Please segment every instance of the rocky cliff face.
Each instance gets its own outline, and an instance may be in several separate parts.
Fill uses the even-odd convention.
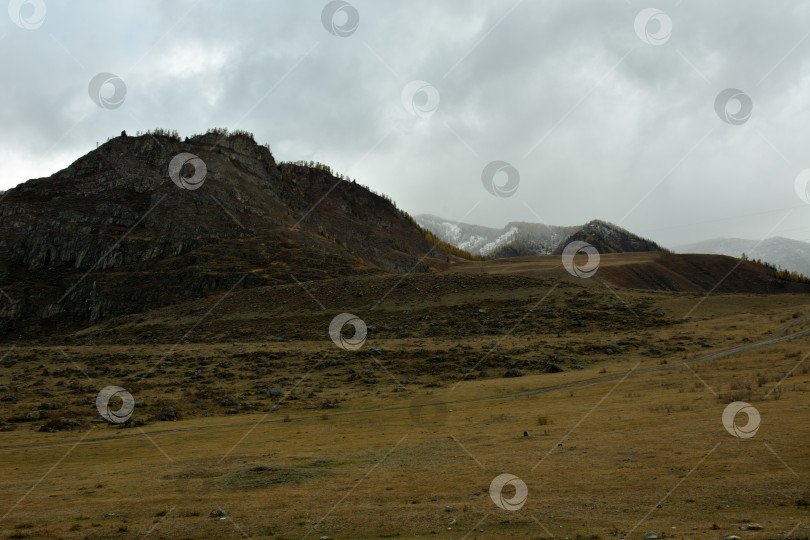
[[[251,136],[210,133],[184,140],[163,136],[116,137],[50,177],[31,180],[7,192],[0,209],[0,289],[0,328],[6,333],[34,333],[58,326],[83,326],[107,317],[144,310],[237,287],[241,288],[292,280],[290,273],[303,280],[382,271],[397,272],[426,270],[418,261],[432,246],[410,219],[386,200],[353,183],[337,179],[323,170],[277,163],[267,147],[256,144]],[[170,164],[180,153],[196,155],[204,165],[204,178],[194,160],[179,171],[189,182],[171,180]]]

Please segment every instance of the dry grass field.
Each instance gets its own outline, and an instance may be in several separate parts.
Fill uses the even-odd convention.
[[[808,538],[810,526],[810,294],[719,294],[710,296],[612,287],[598,277],[579,280],[556,268],[518,263],[468,263],[439,275],[369,277],[236,292],[111,321],[85,331],[55,335],[36,343],[14,343],[0,362],[0,461],[3,473],[0,532],[4,538],[557,538],[641,538],[652,530],[661,538]],[[129,423],[97,422],[96,394],[107,385],[123,386],[137,402]],[[369,325],[368,339],[359,350],[342,350],[329,339],[328,323],[339,312],[354,313]],[[738,401],[750,403],[762,417],[758,431],[750,439],[733,436],[721,422],[727,404]],[[503,472],[516,476],[528,489],[524,505],[516,510],[501,509],[490,496],[490,483]],[[75,423],[71,430],[39,431],[60,417]],[[226,519],[208,517],[216,507],[225,511]],[[516,489],[507,485],[501,494],[509,501]]]

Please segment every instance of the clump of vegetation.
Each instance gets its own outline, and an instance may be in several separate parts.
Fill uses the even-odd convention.
[[[279,165],[283,167],[285,166],[289,167],[291,166],[306,167],[312,169],[322,170],[337,178],[347,181],[355,181],[350,179],[348,176],[335,172],[330,166],[320,162],[311,160],[308,161],[304,160],[299,160],[295,161],[290,161],[280,162]]]
[[[754,263],[759,264],[773,271],[777,279],[784,281],[797,283],[810,284],[810,278],[796,271],[790,271],[774,264],[760,259],[751,260],[744,252],[741,256],[741,260],[749,260]]]
[[[137,131],[136,136],[148,135],[158,137],[158,136],[162,137],[169,138],[178,142],[181,140],[179,134],[177,130],[169,130],[161,128],[156,128],[145,132]],[[122,132],[122,136],[123,134],[126,132]]]

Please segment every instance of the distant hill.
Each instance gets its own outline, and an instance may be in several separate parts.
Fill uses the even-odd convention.
[[[742,293],[747,294],[810,293],[810,281],[785,275],[763,264],[722,255],[698,254],[680,254],[664,251],[649,251],[645,252],[606,253],[601,255],[597,275],[597,282],[603,280],[620,288],[697,293]],[[558,255],[532,256],[488,259],[482,263],[463,261],[450,266],[448,272],[464,274],[518,276],[556,275],[565,279],[570,277],[562,266]],[[584,280],[574,279],[578,283]]]
[[[773,237],[760,242],[753,240],[733,238],[719,238],[677,247],[673,250],[679,253],[692,253],[721,254],[739,258],[744,253],[751,259],[758,259],[773,264],[789,271],[795,271],[810,277],[810,243],[781,237]]]
[[[583,240],[593,245],[602,253],[652,251],[667,251],[654,242],[644,239],[617,226],[600,220],[595,220],[579,226],[559,226],[522,222],[512,222],[499,229],[451,221],[432,215],[422,214],[415,217],[418,224],[446,242],[474,254],[495,258],[556,254],[562,253],[565,246],[572,241]]]

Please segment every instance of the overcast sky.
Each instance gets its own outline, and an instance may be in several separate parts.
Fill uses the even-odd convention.
[[[319,1],[99,1],[13,0],[0,24],[0,111],[0,189],[56,172],[113,135],[158,127],[178,130],[184,137],[215,126],[252,131],[259,143],[269,143],[277,160],[317,159],[394,200],[411,214],[432,213],[453,220],[500,227],[511,221],[536,221],[568,226],[601,217],[668,246],[721,236],[757,238],[779,235],[810,241],[810,207],[796,192],[796,178],[810,163],[810,1],[553,1],[549,0],[415,1],[354,0],[348,5]],[[110,84],[101,87],[101,107],[89,96],[90,81],[100,72],[118,76],[127,90],[122,103]],[[485,188],[481,173],[493,160],[512,165],[494,177],[495,187]]]

